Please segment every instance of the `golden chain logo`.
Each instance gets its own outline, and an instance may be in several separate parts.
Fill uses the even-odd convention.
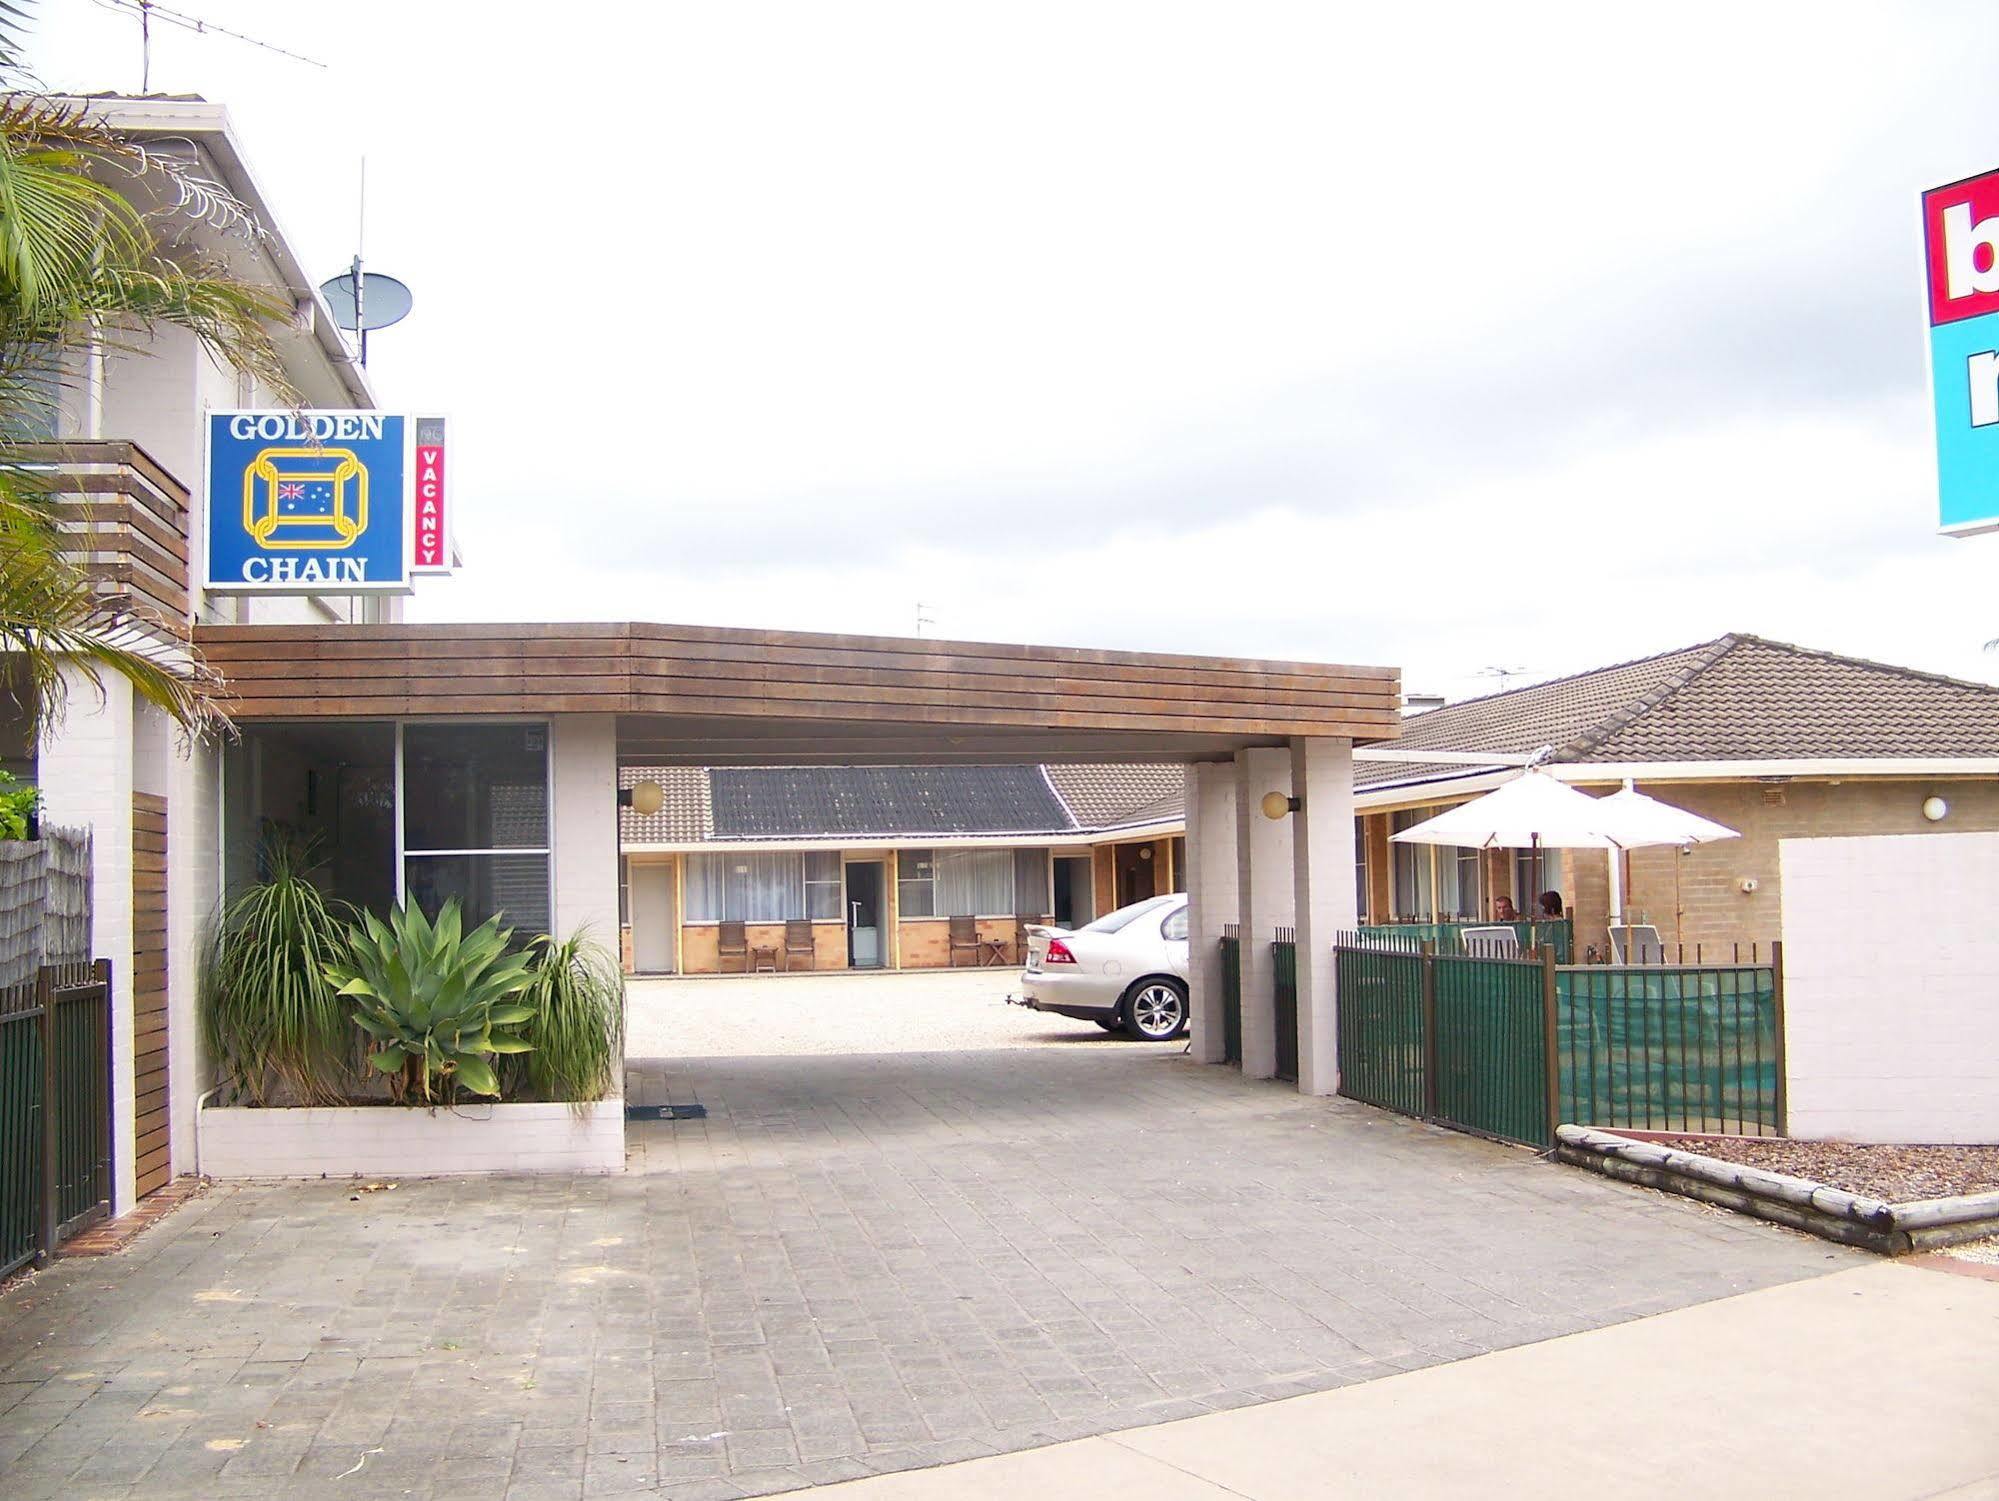
[[[244,472],[243,509],[245,529],[258,547],[267,551],[320,550],[348,547],[366,530],[368,522],[368,471],[354,451],[335,447],[277,447],[262,449]]]

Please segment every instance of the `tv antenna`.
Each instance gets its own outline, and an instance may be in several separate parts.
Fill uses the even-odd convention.
[[[1496,679],[1498,684],[1498,691],[1505,692],[1511,677],[1527,675],[1528,669],[1490,665],[1477,671],[1473,676]]]
[[[105,9],[136,15],[139,24],[141,45],[141,94],[150,92],[150,68],[153,24],[155,20],[201,35],[219,35],[301,63],[324,69],[328,66],[325,62],[272,43],[161,5],[154,0],[96,0]]]
[[[413,309],[413,293],[401,280],[379,273],[367,274],[363,268],[363,249],[365,237],[365,156],[360,163],[359,208],[357,218],[357,247],[349,271],[320,285],[338,327],[357,335],[359,364],[366,369],[368,353],[368,331],[398,324]]]
[[[936,624],[935,618],[926,613],[928,606],[923,601],[917,601],[915,608],[915,635],[919,638],[923,636],[925,625],[932,626]]]

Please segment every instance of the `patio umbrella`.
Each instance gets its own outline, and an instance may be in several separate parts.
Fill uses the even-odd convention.
[[[1600,801],[1606,809],[1616,807],[1619,819],[1633,832],[1649,835],[1641,843],[1625,842],[1623,849],[1651,846],[1674,845],[1682,848],[1740,836],[1738,831],[1637,791],[1629,780],[1623,788]],[[1623,882],[1618,851],[1610,854],[1611,911],[1613,924],[1623,919]],[[1678,928],[1678,874],[1676,868],[1676,933]]]

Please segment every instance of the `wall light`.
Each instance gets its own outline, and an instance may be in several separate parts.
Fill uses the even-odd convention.
[[[648,779],[637,782],[633,787],[620,790],[617,796],[618,806],[629,807],[640,816],[650,816],[660,811],[664,801],[663,788],[655,781]]]
[[[1264,794],[1260,802],[1261,810],[1266,817],[1274,821],[1283,819],[1289,813],[1297,811],[1301,805],[1299,798],[1275,791]]]
[[[1926,798],[1921,805],[1921,812],[1925,820],[1934,823],[1942,820],[1949,814],[1949,805],[1942,797],[1933,795]]]

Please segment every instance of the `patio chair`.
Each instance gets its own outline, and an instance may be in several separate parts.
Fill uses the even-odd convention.
[[[1458,935],[1465,954],[1472,957],[1514,959],[1520,956],[1519,935],[1513,927],[1506,925],[1464,927]]]
[[[1657,927],[1649,924],[1613,925],[1608,930],[1613,964],[1663,964],[1665,960],[1663,944]]]
[[[816,969],[816,946],[812,921],[803,919],[786,920],[783,957],[785,970],[789,971],[794,957],[803,957],[807,969]]]
[[[953,916],[948,918],[948,949],[947,960],[949,967],[957,967],[957,956],[961,951],[970,953],[974,967],[982,961],[982,949],[975,916]]]
[[[1031,934],[1037,928],[1051,922],[1051,917],[1046,914],[1032,915],[1016,913],[1013,943],[1015,959],[1024,964],[1028,954]]]
[[[739,972],[748,973],[750,968],[750,956],[745,923],[741,921],[722,921],[718,928],[718,971],[727,972],[730,960],[737,961]]]

